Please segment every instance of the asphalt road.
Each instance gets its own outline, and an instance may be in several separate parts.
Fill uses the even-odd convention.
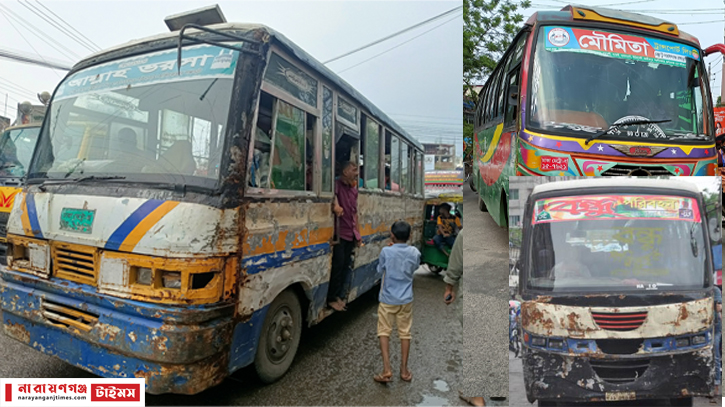
[[[509,356],[509,392],[511,396],[509,402],[509,406],[514,407],[529,407],[534,406],[527,401],[525,393],[521,358],[514,358],[514,352],[508,352]],[[646,400],[635,402],[630,401],[624,402],[593,403],[587,404],[576,404],[576,406],[602,406],[613,407],[618,406],[622,407],[639,406],[643,407],[658,406],[670,406],[669,401]],[[694,398],[693,407],[717,406],[722,406],[722,397],[715,397],[716,404],[710,404],[710,399],[706,398]]]
[[[265,386],[257,379],[251,367],[240,370],[216,387],[194,396],[165,395],[157,396],[146,395],[146,405],[329,405],[460,406],[466,404],[459,398],[457,381],[461,365],[461,327],[454,308],[443,303],[444,284],[441,277],[430,273],[424,266],[416,272],[414,283],[414,307],[413,338],[409,366],[414,376],[412,383],[402,382],[397,374],[400,359],[399,342],[395,333],[391,345],[393,367],[396,372],[395,381],[387,386],[372,381],[373,374],[383,369],[376,335],[377,317],[377,292],[369,292],[348,306],[348,312],[335,314],[303,333],[302,341],[296,359],[288,373],[277,383]],[[94,376],[57,359],[41,353],[0,334],[0,377],[46,377],[69,378]]]
[[[464,329],[463,338],[464,344],[462,374],[463,378],[462,386],[466,395],[492,397],[509,397],[507,362],[508,342],[508,237],[507,230],[496,225],[489,215],[478,210],[477,196],[466,183],[463,188],[464,192],[464,265],[463,280],[464,302]]]

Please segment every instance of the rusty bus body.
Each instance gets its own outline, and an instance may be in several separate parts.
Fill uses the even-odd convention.
[[[147,392],[194,394],[219,383],[232,372],[253,363],[265,383],[281,378],[293,361],[303,323],[314,325],[330,314],[326,298],[330,273],[335,221],[330,207],[334,196],[334,162],[361,160],[366,166],[357,204],[364,246],[356,249],[351,277],[346,285],[350,302],[377,284],[376,263],[394,220],[405,219],[413,226],[411,243],[421,245],[423,218],[422,146],[348,84],[279,33],[260,25],[225,23],[162,34],[104,51],[80,61],[55,90],[28,177],[28,186],[17,197],[8,226],[9,264],[0,273],[4,333],[32,347],[103,377],[145,377]],[[379,188],[387,164],[398,192]]]
[[[620,179],[593,179],[555,182],[535,187],[527,203],[524,222],[519,293],[522,297],[522,326],[524,377],[528,401],[548,405],[558,402],[630,400],[669,398],[680,404],[691,403],[691,396],[711,396],[714,390],[714,313],[712,259],[702,197],[693,184],[670,180]]]

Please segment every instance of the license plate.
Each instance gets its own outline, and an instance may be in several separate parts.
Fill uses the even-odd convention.
[[[605,400],[608,401],[636,400],[636,397],[635,392],[606,392],[605,395]]]
[[[90,210],[70,208],[63,208],[61,213],[60,222],[60,229],[63,230],[88,234],[92,233],[92,227],[95,215],[95,210]]]

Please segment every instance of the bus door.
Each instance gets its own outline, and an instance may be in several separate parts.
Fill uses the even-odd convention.
[[[335,140],[335,180],[342,176],[342,171],[346,163],[353,162],[359,165],[359,179],[362,180],[362,175],[364,171],[364,163],[360,163],[360,136],[346,126],[337,123],[335,131],[336,135]],[[338,233],[340,225],[339,219],[330,210],[330,214],[334,217],[334,225],[335,231],[331,247],[331,253],[334,253],[335,247],[341,242]],[[343,283],[344,292],[347,296],[347,302],[354,300],[349,295],[354,280],[353,273],[347,273],[347,279]],[[350,268],[354,269],[354,258],[350,263]],[[358,192],[360,187],[362,187],[362,183],[358,180]],[[358,249],[356,248],[353,251],[353,257]],[[361,197],[358,195],[358,202]],[[331,273],[336,271],[331,269]]]

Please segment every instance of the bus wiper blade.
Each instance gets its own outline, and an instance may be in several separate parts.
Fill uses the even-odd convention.
[[[121,176],[101,176],[89,175],[91,176],[86,176],[74,179],[69,180],[75,182],[82,182],[88,180],[101,180],[120,179],[124,179],[127,177]]]
[[[636,125],[649,124],[655,124],[669,122],[672,120],[668,119],[666,120],[639,120],[627,122],[619,123],[612,124],[610,127],[605,130],[595,134],[589,137],[585,142],[587,145],[593,140],[610,133],[611,131],[616,129],[622,126]]]

